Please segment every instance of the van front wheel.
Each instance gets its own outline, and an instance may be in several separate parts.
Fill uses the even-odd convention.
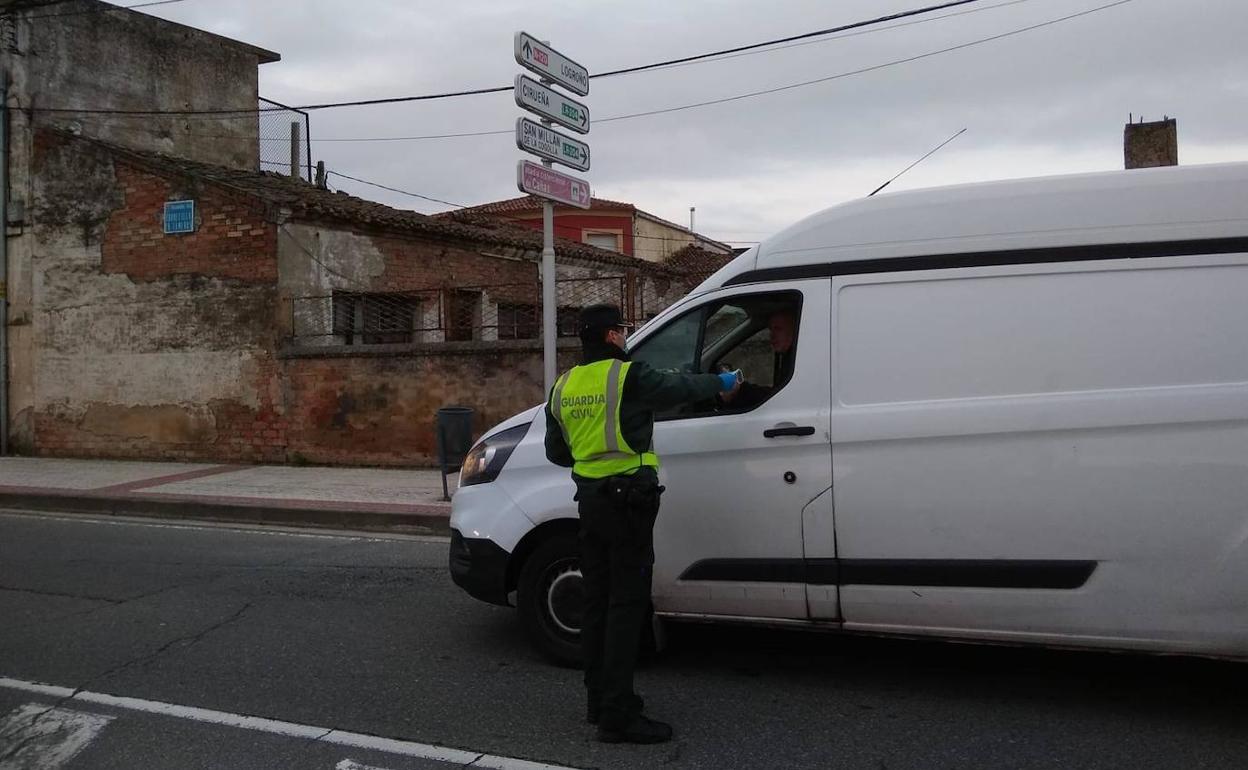
[[[519,577],[517,603],[522,626],[528,639],[540,653],[556,664],[569,667],[579,667],[582,662],[580,639],[582,619],[582,580],[577,539],[573,534],[559,534],[547,539],[534,550],[524,564]]]

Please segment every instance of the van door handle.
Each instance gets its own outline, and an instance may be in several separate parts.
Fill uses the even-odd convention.
[[[814,435],[816,431],[815,427],[811,426],[788,426],[786,427],[778,427],[764,430],[764,438],[772,438],[786,436],[807,436]]]

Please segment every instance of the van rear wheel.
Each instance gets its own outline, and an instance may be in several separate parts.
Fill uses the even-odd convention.
[[[545,540],[530,555],[523,565],[518,582],[517,605],[523,629],[531,644],[544,656],[558,665],[578,668],[582,663],[580,640],[582,617],[582,580],[577,539],[573,534],[558,534]]]

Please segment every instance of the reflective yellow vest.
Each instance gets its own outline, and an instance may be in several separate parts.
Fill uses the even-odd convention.
[[[623,436],[620,424],[620,410],[625,380],[631,364],[614,358],[575,367],[564,374],[557,380],[551,395],[550,412],[558,422],[574,460],[573,472],[581,477],[598,479],[616,475],[629,475],[644,466],[659,467],[658,457],[652,450],[639,453],[629,446]]]

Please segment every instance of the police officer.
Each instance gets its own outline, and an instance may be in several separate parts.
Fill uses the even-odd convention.
[[[686,375],[660,372],[641,362],[631,362],[624,348],[629,328],[617,306],[596,305],[585,308],[579,318],[584,361],[558,378],[547,402],[545,448],[549,460],[572,470],[580,519],[581,568],[584,584],[582,636],[588,721],[598,725],[597,739],[604,742],[656,743],[671,740],[672,727],[642,715],[642,701],[633,691],[633,677],[643,625],[650,603],[653,559],[653,526],[659,510],[658,458],[652,444],[654,412],[732,392],[740,387],[735,374]]]

